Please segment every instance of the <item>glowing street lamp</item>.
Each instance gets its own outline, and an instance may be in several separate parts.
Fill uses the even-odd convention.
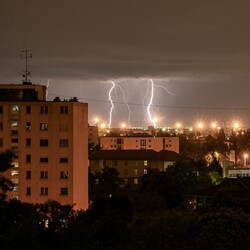
[[[233,128],[236,130],[240,128],[240,126],[239,122],[234,122],[233,124]]]
[[[247,166],[247,162],[248,154],[246,153],[243,155],[244,159],[244,166],[246,167]]]
[[[177,130],[178,129],[181,128],[181,123],[177,122],[176,125]]]
[[[106,124],[105,123],[101,123],[100,127],[103,129],[106,128]]]
[[[97,125],[99,121],[99,118],[96,117],[94,120],[95,124]]]
[[[216,122],[212,122],[211,126],[214,130],[217,126]]]
[[[126,124],[124,123],[122,123],[121,126],[122,128],[126,128]]]
[[[203,127],[203,123],[202,122],[198,122],[198,123],[197,125],[198,129],[202,129]]]
[[[159,120],[157,117],[154,117],[153,120],[156,124]]]

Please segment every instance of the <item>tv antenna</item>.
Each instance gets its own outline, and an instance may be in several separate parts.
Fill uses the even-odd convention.
[[[31,50],[25,49],[26,50],[21,50],[22,54],[20,55],[21,59],[24,59],[25,61],[25,70],[24,70],[22,75],[23,79],[23,84],[32,84],[29,78],[28,80],[28,78],[31,74],[30,69],[29,71],[28,59],[31,59],[32,57],[32,55]]]

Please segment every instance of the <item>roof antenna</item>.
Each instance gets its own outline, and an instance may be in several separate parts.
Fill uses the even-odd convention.
[[[29,59],[33,58],[32,57],[32,55],[31,50],[26,49],[20,52],[22,52],[21,56],[20,54],[21,59],[24,59],[25,61],[25,70],[24,70],[22,75],[23,79],[22,81],[24,85],[30,85],[32,84],[29,78],[28,80],[28,78],[31,74],[29,69],[28,60]]]

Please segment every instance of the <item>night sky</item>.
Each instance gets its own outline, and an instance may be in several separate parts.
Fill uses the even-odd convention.
[[[31,79],[33,83],[45,85],[49,82],[48,93],[48,100],[53,100],[56,95],[64,99],[76,96],[80,102],[89,102],[89,123],[93,125],[93,119],[97,114],[103,122],[109,123],[109,114],[111,106],[108,95],[113,81],[118,85],[112,92],[114,103],[112,127],[117,127],[122,122],[127,122],[130,108],[131,112],[130,126],[147,126],[152,124],[147,113],[147,105],[150,101],[150,78],[155,83],[154,96],[150,110],[153,116],[159,117],[158,126],[172,126],[179,120],[186,126],[192,125],[198,120],[209,122],[214,119],[225,126],[235,119],[240,119],[244,126],[249,126],[250,118],[250,1],[244,0],[112,0],[0,0],[0,84],[18,84],[22,82],[21,73],[24,67],[24,61],[19,58],[20,50],[31,49],[34,56],[30,62],[32,75]]]

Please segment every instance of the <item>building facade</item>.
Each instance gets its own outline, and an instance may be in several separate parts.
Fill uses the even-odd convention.
[[[74,209],[87,209],[88,205],[88,105],[85,103],[80,103],[76,101],[57,101],[49,102],[45,100],[45,91],[44,86],[35,85],[10,85],[9,88],[16,91],[16,97],[9,100],[5,98],[0,99],[0,151],[11,149],[15,154],[14,167],[8,171],[7,176],[14,184],[14,189],[8,194],[8,198],[16,198],[23,202],[34,203],[43,203],[49,199],[55,200],[63,204],[67,204],[74,205]],[[6,89],[1,85],[0,92],[3,90],[7,93],[8,85],[4,85]]]
[[[123,179],[125,184],[138,186],[140,183],[140,179],[145,173],[146,175],[149,168],[156,168],[163,171],[175,162],[183,158],[177,153],[173,151],[161,150],[163,151],[157,152],[154,150],[101,150],[97,151],[89,157],[90,171],[93,173],[102,171],[103,168],[106,167],[116,168],[119,173],[119,177]]]
[[[100,146],[102,150],[154,150],[158,152],[162,150],[175,151],[173,152],[179,153],[179,137],[123,137],[125,136],[119,137],[110,137],[106,136],[100,138]]]

